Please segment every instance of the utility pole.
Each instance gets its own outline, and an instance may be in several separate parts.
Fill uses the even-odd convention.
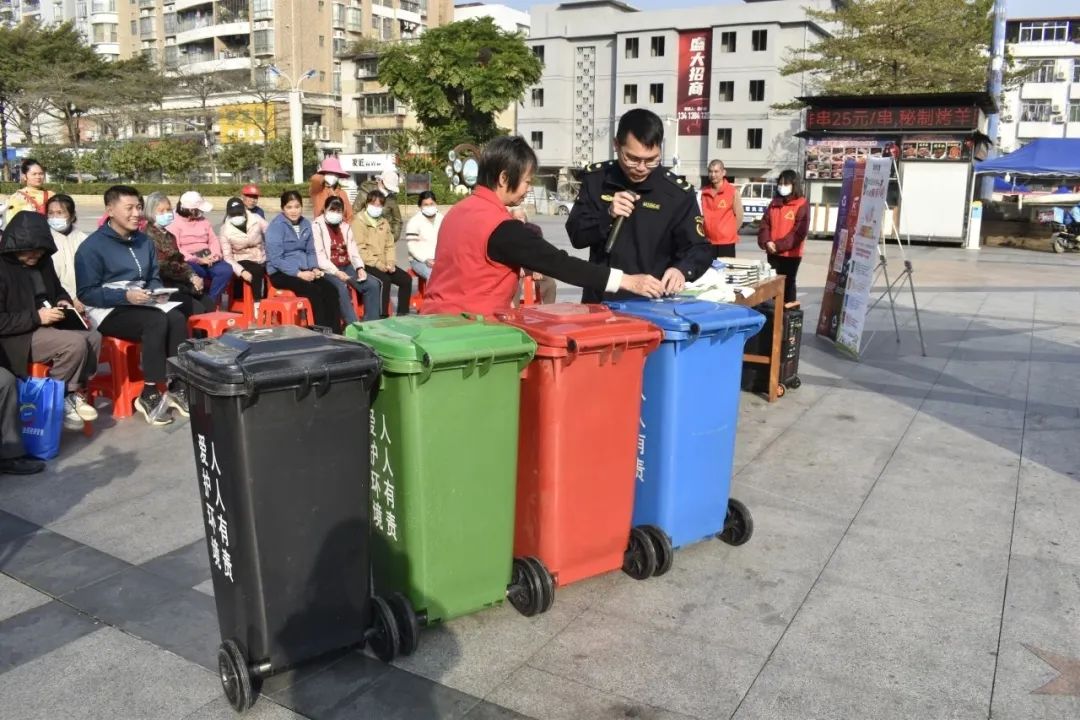
[[[993,11],[993,31],[988,82],[988,90],[995,103],[999,103],[1003,88],[1003,78],[1005,58],[1006,0],[995,0]],[[1000,118],[1000,111],[989,115],[987,133],[992,143],[988,157],[993,159],[997,154],[997,148]],[[981,181],[980,196],[984,201],[988,201],[992,198],[994,176],[986,174]]]

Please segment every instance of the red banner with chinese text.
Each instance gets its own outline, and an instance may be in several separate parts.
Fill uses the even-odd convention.
[[[711,62],[711,30],[680,31],[679,52],[677,106],[678,134],[685,136],[703,136],[708,134],[710,70]]]
[[[870,131],[883,130],[901,131],[938,130],[973,130],[978,127],[979,115],[978,109],[973,106],[937,106],[933,107],[900,107],[873,109],[840,108],[811,108],[806,114],[806,130],[831,130],[835,131],[866,130]]]

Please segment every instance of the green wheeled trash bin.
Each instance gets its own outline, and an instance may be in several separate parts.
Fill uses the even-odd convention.
[[[513,591],[541,595],[540,605],[554,597],[550,574],[530,562],[523,577],[513,559],[520,374],[535,353],[536,345],[522,330],[461,315],[398,316],[349,326],[345,336],[371,346],[380,356],[384,368],[373,398],[370,419],[360,435],[371,437],[370,464],[373,578],[378,592],[400,591],[411,601],[423,623],[433,624],[499,604]]]
[[[366,346],[292,325],[227,333],[216,339],[195,341],[170,360],[170,374],[187,382],[199,498],[211,567],[222,644],[217,655],[221,681],[230,705],[239,712],[253,704],[261,679],[339,649],[367,645],[384,661],[415,648],[418,624],[412,608],[403,596],[372,597],[370,578],[369,539],[368,437],[353,430],[359,424],[366,426],[371,392],[381,371],[378,356]]]

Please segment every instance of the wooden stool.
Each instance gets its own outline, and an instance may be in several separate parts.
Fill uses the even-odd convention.
[[[189,318],[187,324],[189,335],[196,337],[196,331],[202,331],[207,337],[215,338],[232,329],[242,329],[247,326],[241,313],[219,311],[194,315]]]
[[[118,419],[132,416],[134,412],[134,402],[142,391],[144,379],[141,367],[141,347],[139,343],[103,335],[99,363],[109,364],[108,374],[100,372],[89,382],[88,395],[91,401],[98,396],[104,396],[113,402],[113,416]]]

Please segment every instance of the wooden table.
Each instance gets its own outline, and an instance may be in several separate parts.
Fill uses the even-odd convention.
[[[768,397],[769,402],[775,402],[779,396],[778,392],[781,349],[783,337],[784,322],[783,321],[785,276],[779,275],[749,286],[755,292],[746,298],[736,293],[736,304],[753,307],[770,299],[774,301],[773,333],[770,356],[751,354],[744,354],[744,362],[763,364],[769,366]]]

